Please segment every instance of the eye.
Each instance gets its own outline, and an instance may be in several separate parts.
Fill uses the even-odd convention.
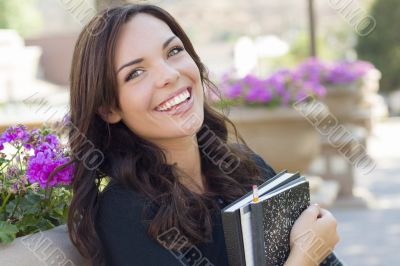
[[[125,80],[127,83],[130,80],[135,78],[139,76],[141,74],[136,74],[141,71],[144,72],[144,70],[140,69],[134,69],[133,71],[129,73]]]
[[[142,71],[143,72],[145,71],[141,69],[135,69],[129,73],[125,80],[125,82],[127,82],[133,79],[134,79],[139,76],[138,72]],[[184,50],[185,49],[181,46],[176,46],[169,51],[168,56],[172,56],[177,54]]]
[[[175,47],[170,50],[168,55],[171,55],[172,52],[172,55],[175,55],[184,50],[184,48],[180,46],[177,46]]]

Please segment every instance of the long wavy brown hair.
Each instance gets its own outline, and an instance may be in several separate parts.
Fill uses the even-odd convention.
[[[187,35],[171,15],[157,6],[145,4],[129,4],[108,9],[101,12],[86,25],[80,34],[74,50],[70,80],[71,87],[70,96],[70,124],[69,141],[75,167],[73,183],[73,198],[69,209],[68,224],[70,238],[82,255],[90,259],[93,265],[102,265],[104,261],[101,242],[96,232],[95,222],[101,193],[100,182],[105,178],[110,178],[116,182],[145,195],[155,210],[148,228],[148,234],[156,240],[159,234],[173,227],[177,228],[193,244],[210,240],[212,227],[210,208],[219,207],[212,198],[217,195],[229,203],[250,190],[252,184],[261,184],[260,172],[251,156],[251,151],[240,136],[232,122],[222,113],[215,111],[205,99],[204,106],[204,120],[200,129],[196,134],[201,156],[201,170],[205,180],[206,193],[202,194],[193,193],[178,181],[178,170],[175,165],[168,164],[162,150],[154,144],[140,137],[130,130],[122,121],[115,124],[107,124],[98,113],[99,106],[109,106],[119,109],[118,94],[114,63],[116,38],[122,26],[137,13],[147,13],[165,22],[176,36],[182,41],[186,50],[193,59],[199,69],[203,87],[213,91],[218,95],[217,87],[210,81],[207,70],[196,53]],[[234,140],[228,139],[228,132],[233,132]]]

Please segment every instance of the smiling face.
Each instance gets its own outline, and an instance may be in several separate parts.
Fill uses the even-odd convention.
[[[168,139],[184,137],[195,134],[202,124],[204,116],[203,109],[203,89],[199,70],[193,59],[184,48],[184,44],[171,30],[165,22],[145,13],[139,13],[122,26],[117,38],[114,65],[117,79],[120,110],[113,110],[107,115],[102,116],[112,124],[121,120],[138,136],[156,143]],[[189,130],[188,125],[195,120],[196,122]]]

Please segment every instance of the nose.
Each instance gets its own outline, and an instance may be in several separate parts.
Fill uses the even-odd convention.
[[[156,85],[157,87],[162,88],[174,83],[179,79],[180,75],[180,73],[178,69],[164,61],[162,62],[161,62],[157,68]]]

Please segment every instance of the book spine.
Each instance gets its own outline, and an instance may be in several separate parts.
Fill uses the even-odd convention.
[[[243,242],[241,230],[240,217],[240,213],[237,211],[233,212],[223,212],[221,216],[222,218],[223,228],[226,247],[228,257],[229,265],[232,266],[246,266],[243,246]]]
[[[253,251],[254,265],[266,265],[265,256],[264,232],[263,218],[263,214],[262,202],[256,203],[250,203],[251,211],[251,217],[252,235]]]

